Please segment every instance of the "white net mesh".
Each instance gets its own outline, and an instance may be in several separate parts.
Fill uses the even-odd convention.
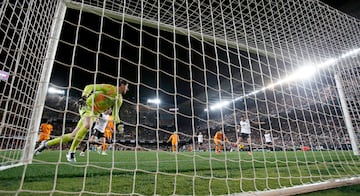
[[[53,138],[69,133],[74,129],[79,118],[77,103],[85,84],[117,84],[120,79],[128,81],[130,90],[125,96],[120,116],[125,128],[124,134],[115,133],[106,157],[99,155],[90,148],[84,157],[77,156],[77,163],[73,165],[66,162],[65,155],[69,144],[53,146],[36,157],[31,165],[5,170],[0,180],[7,185],[0,189],[0,193],[48,193],[107,195],[105,194],[216,195],[271,190],[343,179],[359,179],[359,157],[355,155],[359,139],[359,37],[360,24],[358,20],[337,11],[315,0],[296,0],[200,1],[196,0],[178,1],[65,1],[67,8],[49,84],[63,94],[47,94],[42,119],[50,119],[54,127]],[[10,145],[17,143],[16,152],[21,155],[25,140],[34,130],[30,125],[35,98],[26,96],[37,93],[51,20],[55,11],[55,4],[39,5],[34,1],[29,14],[33,18],[26,29],[24,24],[16,28],[26,32],[35,32],[23,46],[28,46],[30,56],[25,58],[26,62],[19,66],[13,53],[11,43],[15,43],[15,51],[20,50],[20,35],[11,31],[10,18],[18,15],[1,12],[1,34],[6,35],[2,40],[1,59],[2,70],[10,73],[10,79],[0,83],[4,87],[1,93],[1,130],[0,138],[2,164],[7,166],[11,162],[18,162]],[[251,145],[245,140],[236,144],[241,134],[236,132],[242,115],[249,117],[251,129]],[[229,140],[217,154],[213,137],[218,130],[223,130]],[[179,134],[178,152],[171,152],[171,144],[166,142],[173,131]],[[5,2],[1,10],[13,10],[21,5]],[[201,144],[197,141],[200,131],[205,139]],[[21,79],[19,85],[11,77]],[[20,132],[20,142],[14,142]],[[25,74],[12,69],[23,69]],[[264,136],[270,132],[269,140]]]
[[[0,69],[4,77],[1,77],[0,84],[0,117],[1,121],[0,128],[0,147],[1,151],[0,164],[1,168],[12,165],[31,161],[26,158],[23,151],[28,145],[26,143],[31,132],[37,132],[38,128],[34,129],[30,127],[31,121],[31,117],[36,107],[35,102],[43,65],[47,48],[47,39],[50,33],[50,29],[53,16],[56,6],[56,2],[40,3],[36,1],[26,2],[12,2],[4,1],[1,3],[0,16],[0,21],[1,25],[0,30]]]

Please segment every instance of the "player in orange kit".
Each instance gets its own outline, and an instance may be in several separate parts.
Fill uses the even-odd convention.
[[[222,152],[223,146],[224,141],[230,145],[230,143],[228,139],[225,135],[223,131],[224,130],[220,130],[216,132],[214,138],[215,148],[215,152],[218,154]]]
[[[40,142],[46,141],[50,139],[51,132],[53,131],[53,125],[50,124],[50,121],[46,121],[46,122],[41,124],[40,127],[40,132],[39,137],[37,141],[37,143],[42,143]]]
[[[169,142],[171,141],[172,145],[172,152],[176,152],[178,149],[178,143],[180,140],[178,135],[177,132],[173,132],[173,134],[169,137],[170,138],[166,141]]]
[[[104,139],[102,141],[102,154],[106,154],[106,152],[108,148],[108,143],[111,143],[112,137],[113,134],[115,129],[114,122],[112,117],[111,115],[107,125],[105,129],[104,135]]]

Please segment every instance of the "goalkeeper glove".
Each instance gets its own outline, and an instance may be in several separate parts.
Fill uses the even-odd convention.
[[[87,96],[86,98],[86,96],[82,96],[78,101],[78,105],[80,108],[86,105]]]

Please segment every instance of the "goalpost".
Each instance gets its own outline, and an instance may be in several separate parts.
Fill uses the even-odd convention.
[[[33,0],[26,2],[8,0],[1,3],[0,10],[0,120],[0,173],[0,183],[18,179],[12,186],[0,188],[0,193],[87,194],[95,195],[120,194],[200,195],[237,194],[297,194],[360,183],[360,160],[359,156],[360,120],[360,21],[336,10],[317,0],[225,0],[221,1],[189,0],[129,1],[107,0],[69,0],[47,1]],[[90,151],[83,157],[77,157],[78,163],[72,165],[67,163],[64,154],[70,147],[64,144],[33,157],[40,123],[45,119],[50,120],[54,126],[52,138],[71,132],[79,118],[76,101],[85,85],[102,83],[117,84],[119,80],[127,80],[131,91],[125,96],[120,116],[125,128],[124,135],[115,132],[108,157],[101,157]],[[240,136],[237,131],[241,116],[247,116],[251,122],[251,146],[243,142],[244,150],[234,144]],[[213,136],[221,129],[232,143],[224,143],[222,153],[214,153]],[[178,132],[180,139],[177,152],[169,152],[167,141],[172,132]],[[65,94],[59,95],[48,93],[48,86],[58,89]],[[205,138],[201,146],[196,139],[200,131]],[[264,133],[270,133],[271,143],[266,144]],[[105,181],[100,184],[96,178]],[[42,182],[45,187],[37,187]]]
[[[0,128],[1,161],[0,166],[0,170],[29,163],[31,163],[34,146],[39,127],[45,100],[46,93],[49,82],[52,69],[52,62],[54,59],[57,43],[54,39],[58,39],[60,31],[56,34],[54,28],[59,26],[57,17],[61,16],[59,8],[56,13],[57,2],[52,2],[42,3],[38,1],[21,2],[3,1],[1,5],[0,13],[1,31],[1,47],[0,52],[1,70],[6,77],[2,78],[0,82],[1,92],[0,105],[1,103],[0,117],[1,121]]]

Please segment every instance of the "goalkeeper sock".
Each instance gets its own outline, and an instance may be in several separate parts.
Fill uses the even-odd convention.
[[[82,126],[79,130],[75,136],[75,137],[70,148],[71,153],[72,152],[75,152],[77,148],[86,135],[88,131],[88,128]]]
[[[69,142],[73,140],[73,137],[71,133],[67,133],[69,134],[64,134],[63,136],[53,139],[47,142],[47,146],[49,147],[62,143],[60,142],[64,143],[64,144]]]

